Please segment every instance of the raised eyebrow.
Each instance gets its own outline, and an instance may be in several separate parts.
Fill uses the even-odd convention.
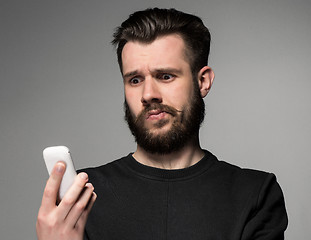
[[[138,74],[138,71],[134,70],[136,71],[132,71],[125,74],[123,74],[123,78],[126,79],[124,78],[129,78],[134,76]]]
[[[176,74],[181,74],[182,72],[181,70],[173,68],[158,68],[160,69],[155,69],[154,72],[157,73],[169,73],[167,74],[171,73]]]

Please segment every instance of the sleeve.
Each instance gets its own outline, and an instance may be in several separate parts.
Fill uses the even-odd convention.
[[[83,240],[89,240],[89,238],[85,229],[84,234]]]
[[[278,183],[277,183],[275,175],[270,173],[264,182],[262,186],[258,195],[257,200],[256,206],[249,217],[244,229],[241,240],[284,240],[284,233],[287,227],[288,221],[287,215],[285,207],[285,203],[282,191]]]

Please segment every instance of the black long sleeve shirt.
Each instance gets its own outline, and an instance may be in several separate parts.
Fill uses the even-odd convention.
[[[94,186],[98,197],[89,216],[85,233],[85,239],[93,240],[97,239],[106,240],[252,240],[277,240],[284,239],[284,232],[287,226],[287,216],[282,192],[273,174],[259,171],[240,168],[219,160],[207,150],[203,159],[196,164],[188,168],[176,170],[167,170],[149,167],[138,163],[131,154],[114,162],[95,168],[82,169],[89,174],[90,181]]]

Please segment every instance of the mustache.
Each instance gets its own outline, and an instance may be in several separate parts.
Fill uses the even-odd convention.
[[[136,123],[142,118],[147,115],[149,111],[153,110],[157,110],[165,112],[170,114],[174,117],[177,116],[178,113],[183,112],[175,108],[168,105],[163,104],[159,103],[152,103],[148,105],[147,105],[136,118],[135,120],[135,124]]]

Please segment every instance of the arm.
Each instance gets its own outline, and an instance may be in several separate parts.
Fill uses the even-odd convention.
[[[54,167],[49,179],[48,180],[44,191],[41,205],[39,211],[36,226],[38,240],[48,240],[52,239],[59,240],[82,240],[83,238],[84,230],[88,215],[96,199],[96,195],[93,191],[94,189],[91,183],[87,183],[88,177],[86,173],[79,173],[76,177],[74,183],[57,206],[57,196],[62,177],[65,171],[65,164],[59,161]]]
[[[273,174],[269,174],[262,186],[259,194],[257,199],[257,203],[248,220],[243,232],[241,240],[284,240],[284,233],[287,227],[288,221],[286,212],[284,199],[282,191]]]

